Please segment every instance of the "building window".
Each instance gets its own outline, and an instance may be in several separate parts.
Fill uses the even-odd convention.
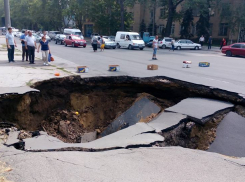
[[[171,34],[174,34],[175,30],[175,24],[172,24],[171,30]]]
[[[164,30],[164,25],[159,25],[159,34],[162,34],[163,28]]]
[[[151,10],[150,15],[151,22],[153,19],[153,15],[154,17],[153,12],[153,10]]]
[[[160,10],[160,19],[164,19],[165,15],[165,10],[166,9],[162,8]]]
[[[219,27],[219,36],[227,36],[228,28],[228,24],[226,23],[221,23]]]
[[[213,25],[214,24],[210,23],[209,30],[209,35],[212,36]]]

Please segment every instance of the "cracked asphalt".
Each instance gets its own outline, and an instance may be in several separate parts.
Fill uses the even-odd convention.
[[[124,149],[101,152],[63,152],[24,152],[2,146],[0,149],[1,154],[1,159],[9,164],[14,169],[6,175],[7,179],[17,182],[31,182],[35,181],[56,182],[68,182],[87,181],[125,181],[129,182],[156,181],[169,181],[173,182],[186,181],[196,181],[229,182],[234,181],[239,182],[243,182],[245,178],[245,158],[233,158],[213,153],[176,147],[154,148]]]

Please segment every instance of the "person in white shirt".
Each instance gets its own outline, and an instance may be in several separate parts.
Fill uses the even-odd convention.
[[[14,37],[14,36],[12,32],[12,28],[10,26],[8,29],[8,33],[6,35],[6,43],[8,50],[8,57],[9,63],[11,62],[15,62],[14,59],[14,53],[15,47],[17,47]]]
[[[203,46],[205,39],[203,35],[202,35],[199,40],[199,41],[201,45],[202,46]]]
[[[153,41],[152,45],[153,49],[153,55],[152,60],[157,60],[156,55],[158,47],[159,49],[158,42],[158,35],[156,35],[154,40]]]
[[[36,42],[36,40],[34,36],[33,36],[31,31],[29,31],[28,34],[29,35],[25,37],[25,46],[28,51],[29,59],[30,63],[28,64],[36,64],[34,63],[35,57],[35,49],[37,49]]]

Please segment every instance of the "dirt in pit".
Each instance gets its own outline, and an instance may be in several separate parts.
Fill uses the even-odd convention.
[[[56,111],[49,117],[41,123],[43,130],[47,132],[50,135],[56,137],[61,140],[67,143],[80,143],[81,141],[81,135],[85,132],[86,132],[83,125],[81,124],[79,120],[79,116],[78,112],[63,110],[59,110],[61,111]]]
[[[164,142],[158,144],[161,146],[181,146],[187,148],[203,150],[207,150],[211,144],[212,144],[216,137],[216,134],[217,128],[219,124],[224,118],[228,112],[224,111],[214,116],[211,120],[207,122],[203,125],[197,124],[193,122],[189,121],[185,122],[181,124],[176,128],[170,131],[164,132],[160,134],[165,138]]]

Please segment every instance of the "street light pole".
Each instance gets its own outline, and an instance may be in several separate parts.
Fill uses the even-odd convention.
[[[5,26],[6,28],[11,27],[10,12],[9,0],[4,0],[4,4],[5,16]]]

